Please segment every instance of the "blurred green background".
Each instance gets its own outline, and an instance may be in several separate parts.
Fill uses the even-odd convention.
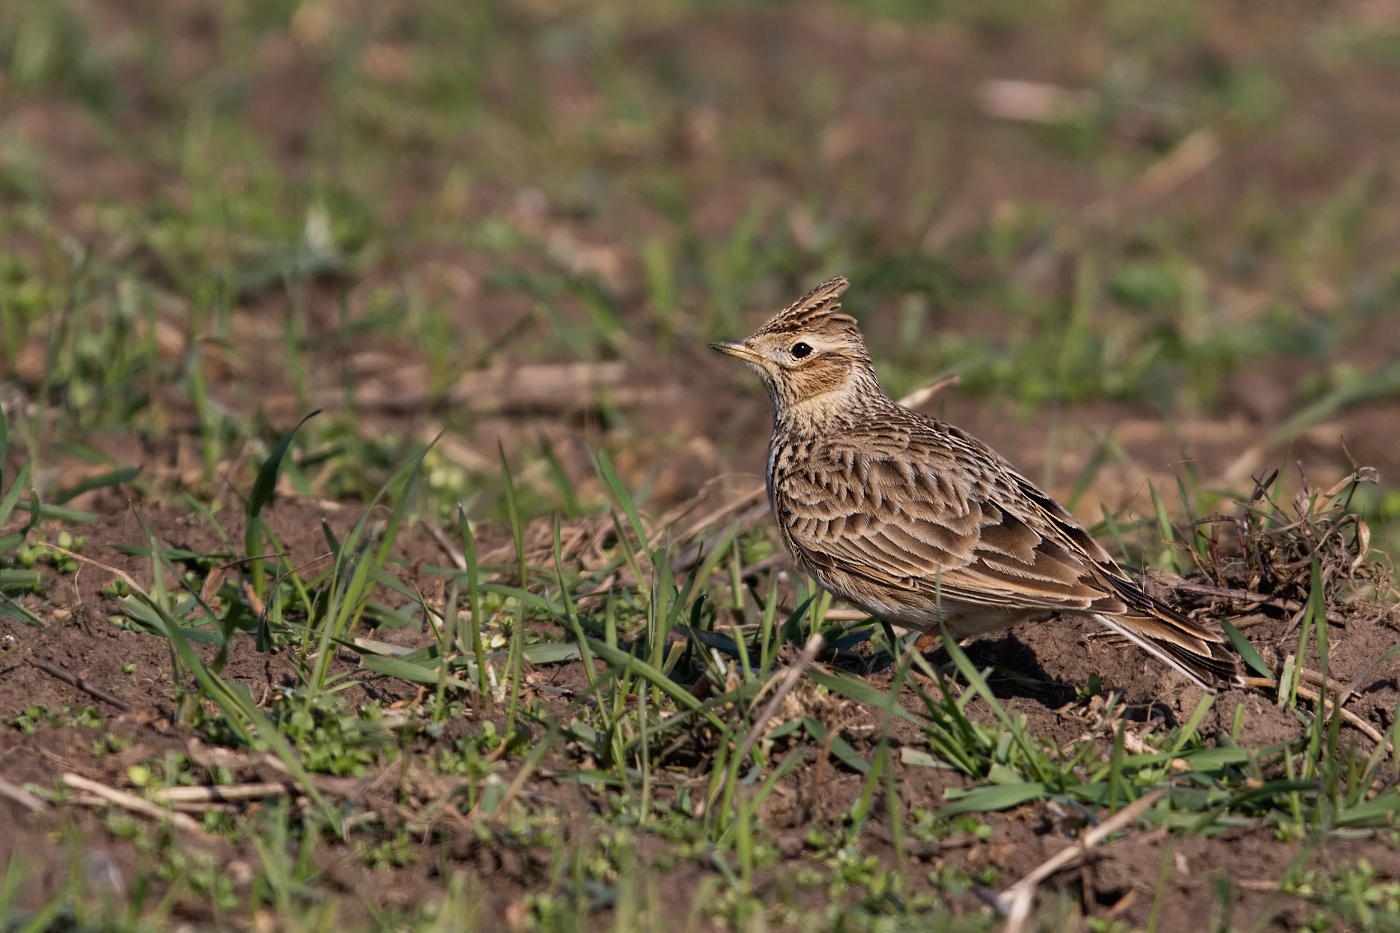
[[[533,509],[581,509],[600,500],[587,452],[606,447],[646,499],[673,502],[724,470],[758,471],[766,414],[756,382],[703,351],[705,340],[739,335],[822,277],[844,273],[887,387],[897,396],[950,372],[963,378],[950,412],[1050,481],[1069,482],[1088,458],[1057,461],[1044,448],[1089,444],[1082,432],[1057,441],[1044,426],[1085,422],[1100,443],[1128,420],[1180,424],[1120,445],[1145,473],[1198,457],[1202,482],[1229,488],[1298,453],[1325,471],[1346,464],[1340,443],[1387,476],[1399,465],[1400,207],[1394,176],[1400,127],[1400,3],[915,2],[740,3],[717,0],[402,2],[85,2],[5,3],[0,12],[0,363],[6,406],[28,416],[28,439],[55,470],[70,459],[144,460],[169,486],[204,487],[249,439],[264,445],[310,408],[331,409],[308,427],[302,491],[351,497],[375,489],[410,440],[449,428],[435,480],[446,501],[471,496],[490,513],[496,442],[531,464]],[[1376,514],[1400,512],[1400,502],[1377,494]]]

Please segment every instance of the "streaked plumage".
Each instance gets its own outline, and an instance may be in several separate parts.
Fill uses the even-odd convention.
[[[743,341],[711,345],[750,364],[763,376],[775,411],[767,468],[767,492],[782,538],[800,568],[827,589],[866,612],[905,627],[930,631],[941,622],[955,639],[1001,630],[1021,622],[1063,616],[1089,617],[1124,636],[1203,686],[1241,679],[1238,662],[1222,635],[1205,629],[1144,592],[1068,512],[989,447],[955,427],[898,405],[882,391],[855,320],[839,311],[838,299],[848,283],[840,277],[815,288]]]

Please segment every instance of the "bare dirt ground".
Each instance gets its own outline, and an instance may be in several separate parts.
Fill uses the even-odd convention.
[[[0,775],[14,784],[48,785],[67,773],[122,787],[133,764],[172,755],[231,766],[238,781],[280,780],[286,777],[265,758],[224,754],[172,720],[169,648],[162,640],[113,627],[108,566],[149,585],[149,561],[114,549],[146,540],[136,511],[163,543],[212,551],[218,542],[169,511],[136,502],[88,529],[91,564],[53,588],[43,608],[58,623],[38,633],[4,621],[0,638],[26,640],[26,649],[0,671],[0,716],[9,721],[37,704],[53,709],[95,706],[122,743],[118,749],[94,748],[97,730],[75,726],[9,734],[0,753]],[[1212,838],[1174,836],[1164,830],[1134,837],[1073,872],[1067,886],[1088,912],[1128,919],[1146,916],[1144,880],[1167,879],[1158,930],[1199,930],[1199,905],[1210,900],[1215,877],[1223,873],[1236,883],[1235,918],[1282,930],[1295,929],[1313,914],[1310,905],[1277,895],[1270,880],[1295,865],[1304,847],[1255,825]],[[1134,650],[1111,645],[1082,626],[1061,623],[1023,629],[970,647],[974,662],[1016,672],[1016,679],[993,678],[994,692],[1008,712],[1027,717],[1033,734],[1062,745],[1089,733],[1096,709],[1077,700],[1074,688],[1096,674],[1127,699],[1124,719],[1144,729],[1181,724],[1202,695]],[[326,890],[350,892],[387,907],[416,903],[440,890],[446,873],[463,869],[479,879],[484,916],[517,923],[523,895],[545,883],[550,851],[483,841],[475,830],[448,825],[437,826],[409,867],[368,869],[357,853],[324,846],[317,856]],[[123,839],[119,823],[101,820],[73,803],[50,815],[33,815],[12,800],[0,802],[12,832],[0,839],[0,858],[44,862],[43,880],[20,899],[34,906],[66,878],[74,855],[113,868],[128,884],[144,870],[142,850]],[[1071,842],[1074,819],[1056,807],[1035,805],[982,817],[996,832],[987,842],[970,836],[912,848],[913,864],[932,873],[951,865],[971,874],[992,865],[1006,878],[1020,877]],[[809,828],[839,829],[864,780],[834,762],[812,759],[786,778],[761,817],[792,865],[800,865]],[[1382,731],[1391,729],[1400,691],[1396,661],[1374,665],[1400,634],[1391,619],[1360,618],[1334,629],[1330,668],[1335,679],[1358,684],[1350,710]],[[1201,735],[1251,748],[1293,742],[1306,727],[1296,714],[1279,708],[1257,689],[1224,691],[1201,728]],[[290,500],[275,507],[269,520],[296,560],[325,560],[317,522],[346,523],[344,511]],[[1384,878],[1400,878],[1400,855],[1385,838],[1328,838],[1308,847],[1304,865],[1324,869],[1366,858]],[[260,696],[293,685],[294,671],[283,657],[258,653],[246,638],[233,651],[224,676]],[[967,785],[956,775],[920,767],[899,767],[899,790],[905,806],[936,809],[948,788]],[[594,803],[579,792],[541,778],[530,786],[577,821],[572,839],[587,838]],[[848,706],[838,715],[857,748],[871,748],[883,728],[879,715]],[[1248,629],[1262,654],[1275,644],[1285,653],[1297,639],[1288,618],[1274,618]],[[256,853],[207,838],[199,842],[222,872],[241,873]],[[379,678],[356,688],[368,699],[411,705],[416,691],[403,682]],[[365,801],[390,800],[398,779],[397,765],[356,780]],[[439,562],[434,543],[417,533],[404,538],[400,556],[409,567]],[[578,663],[538,669],[529,679],[558,686],[583,683]],[[876,821],[863,838],[865,854],[892,859],[888,829]],[[901,722],[889,727],[893,746],[925,747],[917,730]],[[705,874],[692,866],[669,878],[677,898]],[[174,912],[195,923],[212,920],[201,902]],[[421,632],[387,636],[413,646],[432,644],[432,636]],[[888,687],[891,674],[871,673],[870,683]],[[55,675],[54,670],[81,677],[81,688]],[[1343,740],[1367,748],[1365,738],[1353,733]],[[242,810],[251,820],[261,805],[253,803]],[[960,909],[979,909],[974,898]],[[911,895],[924,888],[915,877]]]

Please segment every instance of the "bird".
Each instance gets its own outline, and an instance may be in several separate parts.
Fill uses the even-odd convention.
[[[818,285],[742,340],[711,343],[709,348],[747,363],[763,378],[774,414],[765,472],[767,495],[781,538],[798,569],[836,597],[892,625],[932,634],[941,627],[956,641],[1003,631],[1024,622],[1048,623],[1057,618],[1090,619],[1120,635],[1205,689],[1243,682],[1238,657],[1226,649],[1227,640],[1146,592],[1068,511],[989,446],[955,426],[897,404],[882,388],[855,318],[841,312],[839,300],[849,283],[839,276]]]

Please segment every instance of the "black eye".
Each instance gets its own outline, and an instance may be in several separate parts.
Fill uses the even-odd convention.
[[[793,358],[801,359],[806,357],[811,354],[812,348],[805,342],[798,342],[792,346],[790,351]]]

